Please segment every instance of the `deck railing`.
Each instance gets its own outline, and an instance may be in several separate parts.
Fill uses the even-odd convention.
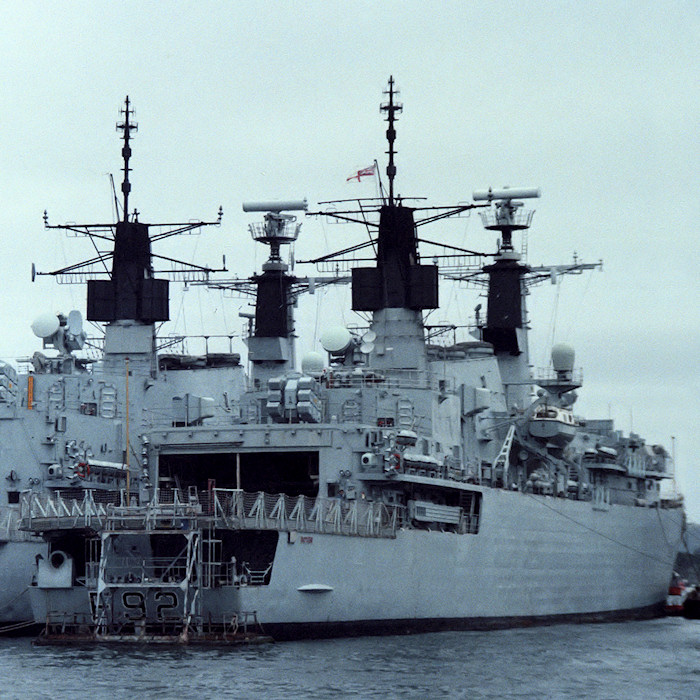
[[[104,527],[107,521],[108,511],[112,505],[100,502],[96,502],[93,490],[86,490],[82,499],[64,499],[59,492],[49,493],[37,493],[30,491],[22,492],[20,502],[20,530],[32,532],[38,532],[59,529],[72,529],[81,528],[100,529]]]
[[[30,532],[83,528],[97,531],[187,529],[198,527],[212,527],[239,530],[249,529],[372,537],[394,537],[403,520],[404,507],[359,499],[355,500],[247,492],[235,489],[211,489],[198,492],[191,490],[186,497],[178,490],[159,491],[149,504],[142,506],[98,503],[89,489],[81,500],[65,499],[58,493],[50,494],[23,493],[20,505],[21,529]]]
[[[213,509],[216,517],[235,529],[279,529],[288,531],[381,537],[394,536],[402,507],[363,500],[343,500],[335,498],[312,498],[301,495],[293,497],[283,494],[273,495],[262,492],[255,494],[233,489],[213,489]]]
[[[32,535],[27,532],[19,530],[18,527],[20,520],[20,513],[18,507],[9,507],[7,508],[0,508],[0,543],[20,541],[27,541],[33,539]]]

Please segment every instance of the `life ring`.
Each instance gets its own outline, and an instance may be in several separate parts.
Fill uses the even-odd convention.
[[[77,466],[76,475],[80,478],[87,478],[90,474],[90,465],[85,462],[79,462]],[[79,470],[84,467],[83,471]]]

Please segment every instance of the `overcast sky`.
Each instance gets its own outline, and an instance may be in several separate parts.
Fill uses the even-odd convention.
[[[468,200],[473,190],[493,186],[539,186],[542,191],[527,245],[531,264],[567,263],[575,250],[584,261],[604,260],[604,270],[535,288],[530,298],[533,364],[546,366],[551,340],[572,342],[585,379],[576,411],[594,417],[614,417],[621,428],[642,433],[651,443],[676,444],[678,481],[692,519],[700,522],[700,430],[700,291],[697,247],[700,145],[700,19],[697,1],[515,2],[337,1],[311,2],[34,2],[11,0],[0,6],[1,197],[2,275],[0,358],[29,355],[40,346],[28,327],[40,312],[86,308],[84,286],[59,286],[47,276],[30,283],[31,262],[44,272],[90,256],[90,244],[42,228],[45,207],[52,223],[112,221],[111,172],[120,181],[120,144],[114,125],[126,93],[134,104],[139,130],[133,141],[132,204],[148,222],[215,218],[219,204],[225,211],[223,225],[155,251],[217,266],[225,253],[231,274],[247,277],[265,261],[245,229],[257,217],[240,212],[243,200],[309,197],[309,203],[375,193],[372,183],[346,183],[347,175],[385,157],[384,128],[378,108],[389,74],[395,75],[405,109],[398,124],[397,192],[443,205]],[[171,286],[172,330],[194,333],[239,333],[247,300],[223,298],[220,292]],[[301,301],[298,313],[301,350],[317,348],[318,327],[332,318],[352,323],[347,291],[332,290]],[[294,254],[300,260],[364,240],[364,230],[306,219]],[[471,217],[421,231],[427,237],[492,252],[496,241]],[[444,287],[442,308],[430,321],[467,322],[479,300],[477,291]],[[298,266],[297,274],[313,274],[313,269]]]

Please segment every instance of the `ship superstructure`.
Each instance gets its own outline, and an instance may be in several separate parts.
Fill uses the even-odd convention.
[[[138,211],[129,212],[131,139],[136,128],[128,96],[118,126],[123,138],[123,171],[121,215],[115,223],[51,225],[45,212],[45,227],[91,238],[98,253],[94,258],[49,273],[33,272],[34,278],[45,273],[64,282],[87,282],[87,322],[105,322],[103,339],[88,338],[81,312],[41,314],[32,324],[33,333],[42,340],[42,349],[20,362],[20,371],[5,363],[1,366],[3,389],[0,393],[0,470],[7,476],[2,494],[0,548],[0,623],[12,626],[33,620],[27,594],[38,560],[41,570],[50,565],[45,542],[17,529],[21,494],[51,511],[52,495],[81,500],[85,497],[98,508],[100,504],[136,500],[147,493],[153,476],[140,439],[160,410],[175,411],[188,423],[229,410],[225,402],[233,403],[244,387],[244,370],[236,353],[190,356],[174,347],[164,352],[171,340],[157,338],[156,327],[169,319],[169,283],[154,272],[153,259],[177,263],[152,252],[151,242],[220,222],[221,214],[215,221],[149,225],[140,221]],[[207,277],[212,269],[178,262],[178,278]],[[85,559],[81,543],[70,556]]]
[[[547,271],[528,267],[513,250],[512,234],[532,223],[518,201],[540,194],[533,188],[476,192],[473,204],[434,207],[412,206],[394,195],[397,92],[391,79],[383,108],[388,124],[388,190],[373,207],[315,212],[364,223],[374,229],[374,265],[351,268],[352,308],[367,320],[364,329],[326,328],[320,338],[326,356],[313,353],[294,364],[293,297],[307,282],[292,275],[278,251],[300,233],[291,212],[306,209],[306,202],[257,203],[243,209],[264,213],[264,222],[252,228],[254,238],[272,248],[262,274],[232,284],[255,290],[257,300],[248,343],[252,382],[239,398],[237,414],[186,420],[174,409],[140,436],[139,450],[150,467],[152,488],[136,503],[125,501],[97,508],[90,499],[52,498],[50,515],[33,494],[22,495],[23,529],[47,537],[52,551],[31,592],[37,620],[47,621],[45,639],[113,641],[241,641],[260,623],[276,638],[500,626],[557,620],[591,620],[652,615],[662,606],[681,532],[683,508],[660,499],[658,484],[668,473],[668,454],[634,436],[624,438],[606,421],[583,421],[573,413],[574,390],[582,386],[569,345],[553,347],[553,372],[535,379],[529,368],[524,300],[528,282]],[[465,341],[437,344],[423,312],[438,307],[439,265],[421,262],[418,227],[477,207],[488,229],[502,234],[496,255],[465,275],[479,274],[488,284],[488,314]],[[592,267],[576,262],[569,272]],[[322,258],[338,260],[347,250]]]

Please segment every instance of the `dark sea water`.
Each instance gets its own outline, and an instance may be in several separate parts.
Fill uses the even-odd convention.
[[[675,617],[642,622],[556,626],[486,632],[452,632],[436,634],[280,643],[247,648],[79,647],[36,647],[27,639],[0,639],[0,698],[44,698],[306,698],[649,698],[700,699],[700,622]]]

